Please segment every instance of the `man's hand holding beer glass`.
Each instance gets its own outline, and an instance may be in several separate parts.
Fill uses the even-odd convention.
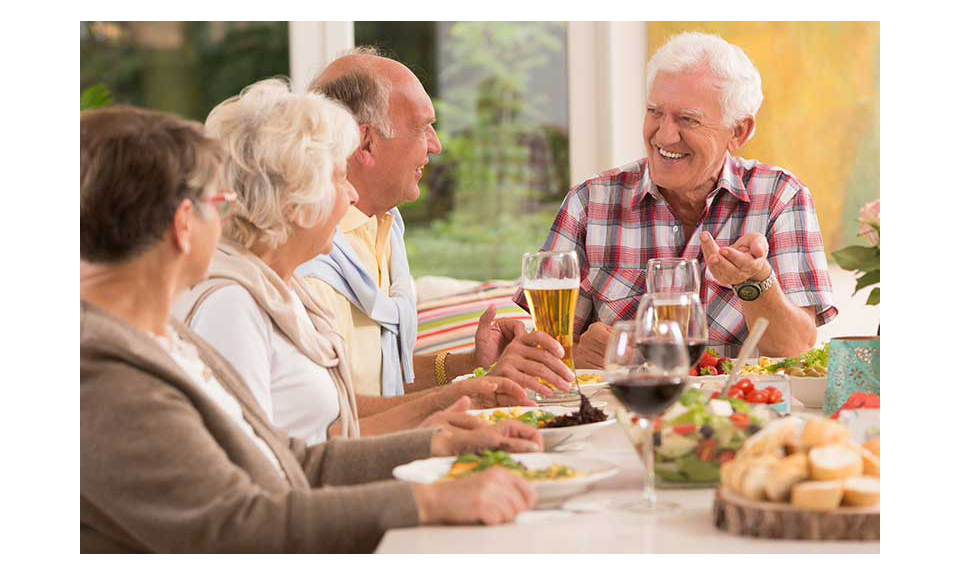
[[[574,378],[569,390],[556,386],[547,378],[540,382],[558,390],[553,390],[554,394],[538,391],[538,400],[548,396],[579,398],[579,388],[575,382],[575,368],[573,354],[573,330],[575,309],[579,293],[580,274],[576,251],[542,251],[524,254],[521,274],[526,301],[536,329],[559,343],[563,350],[561,360]],[[556,350],[554,343],[544,340],[542,336],[536,336],[540,340],[538,346],[547,350]]]
[[[537,379],[541,378],[557,389],[567,392],[576,375],[563,363],[564,348],[546,333],[538,331],[528,333],[523,322],[509,319],[494,319],[496,312],[495,306],[491,305],[480,318],[476,335],[475,358],[480,366],[493,366],[488,375],[505,377],[524,387],[544,395],[553,394],[552,389]]]

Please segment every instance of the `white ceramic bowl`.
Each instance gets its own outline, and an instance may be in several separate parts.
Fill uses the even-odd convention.
[[[552,451],[563,445],[568,445],[584,441],[600,429],[616,422],[614,416],[608,413],[608,420],[587,424],[557,428],[540,428],[544,443],[544,451]],[[542,406],[538,407],[511,407],[476,410],[468,410],[467,413],[472,415],[491,414],[499,410],[509,412],[515,409],[525,412],[532,410],[543,410],[558,415],[569,414],[578,410],[574,408],[557,406]]]
[[[826,377],[809,377],[791,376],[791,393],[797,399],[807,408],[822,408],[823,404],[826,385]]]
[[[562,454],[529,453],[531,454],[512,454],[513,458],[531,469],[546,468],[554,464],[564,464],[586,474],[582,476],[568,479],[531,481],[540,503],[567,497],[585,491],[591,484],[618,474],[620,468],[607,461],[596,458]],[[450,469],[455,457],[441,457],[414,461],[394,468],[393,474],[396,479],[416,483],[432,483],[442,478]]]

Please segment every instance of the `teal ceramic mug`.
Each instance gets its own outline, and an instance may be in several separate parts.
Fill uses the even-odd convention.
[[[824,413],[829,416],[841,407],[850,394],[857,391],[880,394],[880,338],[876,336],[833,337],[830,341],[826,388],[824,398]]]

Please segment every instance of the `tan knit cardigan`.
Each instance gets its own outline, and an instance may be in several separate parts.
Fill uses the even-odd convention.
[[[200,356],[227,390],[238,399],[251,426],[275,453],[288,478],[283,478],[245,432],[198,388],[154,339],[104,311],[81,300],[80,315],[80,546],[82,552],[221,552],[368,552],[374,549],[387,529],[415,525],[419,517],[410,485],[388,480],[393,466],[428,456],[433,429],[356,439],[336,439],[310,447],[272,427],[236,371],[208,345],[177,321],[172,322],[181,337],[197,346]]]

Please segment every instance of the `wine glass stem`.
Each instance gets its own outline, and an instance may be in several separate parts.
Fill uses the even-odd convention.
[[[646,418],[639,418],[638,424],[643,428],[641,452],[641,459],[644,471],[644,481],[642,489],[642,499],[647,506],[652,506],[656,504],[654,463],[655,459],[654,454],[655,450],[653,438],[653,424],[651,420]]]

